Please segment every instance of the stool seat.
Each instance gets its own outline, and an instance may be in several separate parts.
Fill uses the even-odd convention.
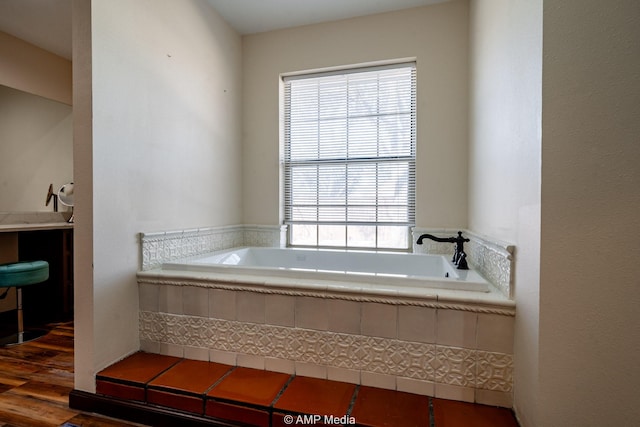
[[[0,338],[0,346],[9,346],[23,343],[40,337],[46,333],[46,331],[24,331],[22,299],[22,287],[43,282],[49,278],[49,264],[45,261],[30,261],[28,262],[19,262],[0,265],[0,287],[8,288],[15,287],[16,291],[18,326],[17,332],[6,337]],[[0,297],[3,298],[7,295],[9,289],[6,289]]]
[[[32,261],[28,262],[19,262],[0,265],[0,287],[17,287],[40,283],[48,279],[49,275],[49,264],[45,261]]]

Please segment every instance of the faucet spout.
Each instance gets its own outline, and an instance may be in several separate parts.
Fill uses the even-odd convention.
[[[452,261],[457,267],[459,269],[464,270],[468,270],[468,265],[466,259],[466,254],[464,251],[464,243],[470,241],[470,239],[462,237],[462,231],[458,231],[458,235],[455,237],[450,237],[442,238],[434,236],[430,234],[422,234],[417,240],[415,244],[422,245],[425,238],[439,242],[455,243],[456,247]]]
[[[418,239],[416,242],[417,244],[422,245],[425,238],[438,242],[443,242],[454,243],[456,242],[455,237],[442,238],[434,236],[430,234],[422,234]]]

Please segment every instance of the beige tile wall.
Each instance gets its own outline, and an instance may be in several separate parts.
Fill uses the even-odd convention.
[[[212,287],[154,283],[145,278],[139,282],[141,347],[145,351],[349,382],[451,399],[510,407],[512,402],[513,340],[514,310],[496,310],[469,303],[457,309],[432,301],[404,301],[343,299],[332,297],[322,298],[301,294],[296,296],[261,291],[218,289]]]

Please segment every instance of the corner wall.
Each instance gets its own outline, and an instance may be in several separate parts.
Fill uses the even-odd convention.
[[[538,426],[629,426],[637,424],[640,417],[638,401],[640,334],[638,263],[640,256],[640,145],[637,140],[640,132],[640,3],[634,0],[607,2],[592,0],[544,0],[544,59],[542,92],[543,108],[542,157],[543,163],[542,186],[540,287],[540,389]]]
[[[243,118],[244,149],[243,154],[244,173],[243,178],[244,224],[280,224],[279,169],[280,122],[279,81],[282,73],[344,66],[404,58],[417,58],[418,113],[416,191],[416,223],[421,226],[436,228],[453,228],[467,226],[467,198],[468,16],[468,0],[455,0],[448,2],[406,10],[252,35],[243,37],[244,79]]]
[[[514,348],[514,408],[522,426],[553,425],[538,423],[539,295],[540,241],[541,127],[542,102],[541,97],[542,71],[542,1],[476,0],[471,2],[470,121],[469,146],[469,227],[473,232],[515,244],[515,260],[514,293],[517,307],[516,314]]]
[[[241,39],[204,0],[163,1],[151,0],[114,0],[110,1],[75,1],[74,8],[83,10],[79,20],[74,14],[74,28],[92,24],[74,39],[85,43],[85,49],[74,53],[74,64],[79,70],[76,98],[83,101],[74,124],[76,136],[74,154],[77,189],[81,193],[77,200],[76,275],[76,336],[81,348],[76,351],[76,389],[93,392],[95,372],[138,349],[138,295],[135,274],[139,265],[138,232],[240,223],[241,217]]]

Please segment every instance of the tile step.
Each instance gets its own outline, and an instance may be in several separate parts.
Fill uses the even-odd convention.
[[[138,352],[110,366],[96,375],[96,395],[111,399],[135,402],[140,405],[173,411],[177,414],[225,425],[272,427],[307,424],[316,425],[355,425],[365,427],[442,427],[447,426],[518,427],[513,413],[507,409],[467,403],[449,401],[408,393],[328,380],[227,365],[218,363],[185,359],[142,352]]]

